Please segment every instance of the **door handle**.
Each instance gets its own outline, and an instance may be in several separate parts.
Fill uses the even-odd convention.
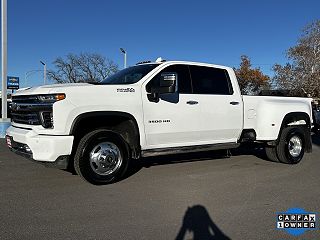
[[[199,103],[196,101],[187,101],[186,103],[190,105],[194,105]]]
[[[229,103],[232,105],[239,105],[239,102],[233,101]]]

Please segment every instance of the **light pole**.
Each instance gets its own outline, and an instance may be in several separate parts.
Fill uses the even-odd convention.
[[[126,68],[127,62],[127,52],[124,50],[126,49],[120,48],[120,50],[124,55],[124,68]]]
[[[43,68],[44,76],[43,74],[44,85],[46,85],[46,79],[47,75],[46,70],[46,64],[42,61],[39,62],[43,65],[44,69]]]
[[[6,130],[10,127],[11,124],[10,119],[7,118],[7,0],[1,0],[1,31],[2,35],[1,39],[2,61],[2,73],[1,71],[2,79],[2,91],[1,95],[2,97],[2,101],[0,125],[0,138],[4,138],[6,134]]]
[[[2,40],[2,120],[6,119],[7,117],[7,0],[2,0],[1,5],[1,18]]]

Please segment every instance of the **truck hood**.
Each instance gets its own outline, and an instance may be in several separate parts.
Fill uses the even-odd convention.
[[[67,83],[65,84],[59,84],[47,85],[36,87],[25,88],[17,90],[15,94],[13,94],[14,96],[27,95],[47,94],[56,93],[62,93],[67,89],[71,88],[86,87],[94,86],[94,85],[87,83]]]

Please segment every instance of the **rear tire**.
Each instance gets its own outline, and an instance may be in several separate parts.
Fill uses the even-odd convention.
[[[86,134],[80,141],[77,148],[74,159],[74,167],[77,174],[87,181],[95,185],[108,184],[120,180],[127,170],[129,162],[129,155],[125,141],[121,137],[121,136],[113,132],[103,129],[98,129]]]
[[[276,150],[279,161],[283,163],[290,164],[296,164],[300,162],[304,156],[305,146],[306,141],[305,140],[305,135],[302,127],[294,126],[290,127],[287,127],[282,130],[280,136],[278,145],[276,146]]]
[[[265,148],[265,152],[267,157],[270,161],[276,162],[280,162],[279,161],[277,154],[276,147],[270,146],[266,146]]]

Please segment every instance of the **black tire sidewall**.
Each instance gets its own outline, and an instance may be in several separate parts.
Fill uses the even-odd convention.
[[[295,164],[299,163],[302,159],[304,155],[305,147],[305,135],[301,127],[288,127],[282,130],[280,142],[277,148],[277,154],[279,158],[280,161],[284,163]],[[301,152],[298,157],[293,157],[289,152],[289,147],[288,149],[289,141],[293,136],[296,136],[300,138],[302,142],[302,148]]]
[[[278,156],[277,155],[276,148],[273,146],[266,146],[265,148],[265,152],[268,159],[273,162],[279,162]]]
[[[80,142],[77,152],[75,161],[78,161],[78,170],[83,178],[89,182],[96,185],[112,183],[120,179],[123,175],[127,169],[128,165],[128,156],[127,149],[124,142],[121,137],[114,133],[109,131],[103,130],[96,130],[86,135]],[[115,172],[107,176],[100,175],[94,172],[90,165],[89,154],[96,145],[102,142],[107,142],[105,141],[115,144],[119,148],[122,159],[122,163],[119,169]]]

